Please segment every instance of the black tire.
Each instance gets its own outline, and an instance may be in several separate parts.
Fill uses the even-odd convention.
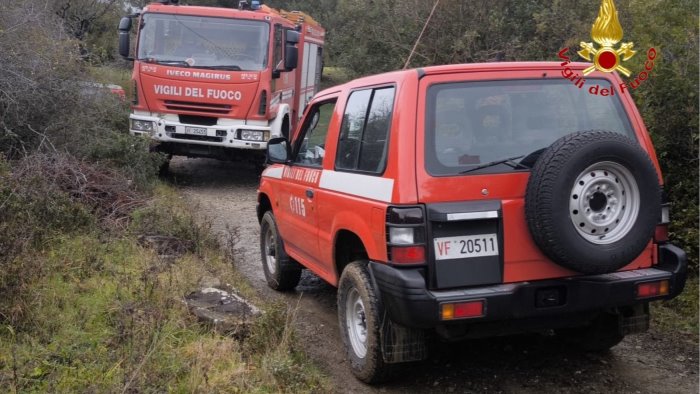
[[[625,338],[622,322],[622,316],[618,313],[602,313],[588,325],[580,327],[562,329],[556,330],[556,334],[567,344],[584,351],[602,353],[607,351],[621,342]]]
[[[290,141],[290,123],[289,118],[285,115],[281,128],[281,133],[283,137]]]
[[[166,155],[163,159],[163,161],[159,167],[159,176],[164,177],[168,175],[169,173],[169,168],[170,162],[172,158],[172,155]]]
[[[533,239],[544,254],[559,265],[581,273],[594,274],[613,272],[630,263],[643,251],[651,239],[660,214],[661,196],[657,172],[649,157],[636,141],[617,133],[606,131],[587,131],[573,133],[554,142],[538,159],[530,175],[525,200],[525,210],[528,226]],[[590,198],[580,197],[574,192],[579,184]],[[584,203],[585,212],[570,208]],[[603,183],[604,191],[596,191],[595,186]],[[612,219],[612,224],[605,224]]]
[[[264,273],[268,286],[273,289],[279,291],[287,291],[292,290],[298,285],[301,274],[301,268],[298,263],[290,258],[285,251],[283,241],[279,234],[275,219],[272,211],[267,211],[264,215],[261,222],[260,238],[261,256]]]
[[[158,170],[158,176],[164,177],[168,175],[169,171],[169,165],[173,155],[162,151],[160,145],[150,145],[149,148],[149,153],[153,155],[158,155],[160,160],[160,164]]]
[[[346,266],[341,276],[338,289],[338,313],[341,336],[345,347],[351,370],[358,379],[367,383],[377,383],[387,380],[390,376],[393,369],[392,365],[384,363],[381,351],[380,336],[380,326],[381,306],[377,295],[372,287],[366,261],[355,261]],[[352,336],[356,329],[351,328],[348,318],[353,319],[351,313],[348,309],[348,299],[360,299],[362,304],[363,318],[366,334],[364,343],[365,353],[359,352],[353,344]]]

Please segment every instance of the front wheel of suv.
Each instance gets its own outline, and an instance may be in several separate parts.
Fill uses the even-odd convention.
[[[390,376],[391,365],[385,363],[381,351],[380,336],[381,314],[378,296],[372,287],[366,261],[355,261],[347,266],[342,273],[338,288],[338,313],[341,335],[353,374],[359,379],[367,383],[377,383],[385,380]]]
[[[275,290],[282,291],[286,291],[294,289],[299,282],[301,274],[301,268],[298,263],[291,259],[284,250],[283,242],[279,234],[273,212],[269,211],[264,214],[261,223],[260,238],[261,254],[264,273],[268,286]]]

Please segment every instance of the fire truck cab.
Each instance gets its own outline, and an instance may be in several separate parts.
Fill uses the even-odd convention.
[[[130,116],[130,132],[135,135],[146,135],[153,139],[155,150],[171,155],[263,161],[267,141],[279,136],[289,137],[306,104],[319,89],[325,31],[315,20],[301,12],[277,11],[255,1],[241,1],[238,9],[189,6],[183,6],[172,0],[147,5],[139,14],[123,18],[119,27],[121,56],[134,61],[132,112]],[[135,57],[130,57],[130,32],[133,18],[137,21]]]

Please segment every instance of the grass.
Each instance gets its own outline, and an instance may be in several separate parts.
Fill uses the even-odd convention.
[[[206,228],[198,227],[172,189],[159,185],[152,201],[145,207],[134,212],[131,226],[120,236],[108,236],[93,228],[68,236],[54,236],[43,247],[20,256],[11,264],[21,264],[36,275],[19,296],[0,302],[0,386],[15,392],[262,392],[325,392],[330,390],[327,381],[297,347],[291,324],[294,312],[285,306],[268,304],[254,300],[265,312],[255,323],[250,337],[242,339],[220,334],[198,321],[188,311],[182,300],[185,295],[200,288],[200,280],[213,277],[224,283],[230,283],[243,293],[253,294],[232,268],[232,263],[220,250]],[[167,234],[190,241],[188,252],[173,260],[160,258],[155,251],[139,244],[136,236],[145,233]]]

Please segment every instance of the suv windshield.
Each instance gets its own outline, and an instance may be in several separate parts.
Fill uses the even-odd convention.
[[[539,154],[556,140],[573,132],[585,130],[608,130],[623,134],[635,139],[632,127],[617,96],[596,96],[576,87],[569,80],[521,80],[454,83],[433,85],[428,90],[426,114],[426,168],[431,175],[456,175],[460,174],[517,171],[531,167]],[[589,80],[589,83],[609,86],[608,80]]]
[[[138,59],[153,62],[186,67],[219,68],[236,70],[257,71],[264,69],[267,64],[267,51],[269,39],[269,25],[264,22],[221,18],[150,13],[143,15],[139,34]]]

